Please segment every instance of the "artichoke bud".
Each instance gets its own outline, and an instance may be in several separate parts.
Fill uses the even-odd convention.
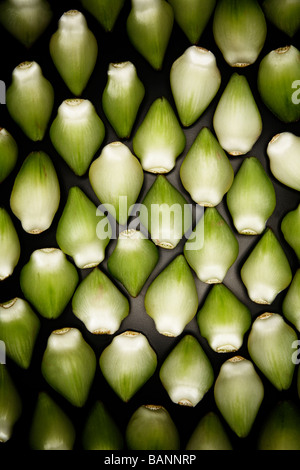
[[[27,137],[33,141],[40,141],[44,138],[52,112],[54,101],[54,90],[50,82],[45,78],[39,65],[34,61],[25,61],[20,64],[13,70],[12,77],[12,84],[7,88],[6,98],[6,102],[8,110],[11,116]]]
[[[109,412],[103,402],[99,401],[96,401],[90,410],[83,429],[82,441],[84,450],[123,450],[124,446],[124,439],[122,433]]]
[[[98,43],[93,33],[88,27],[85,16],[80,12],[76,10],[69,10],[62,15],[58,23],[58,29],[51,37],[49,46],[51,58],[61,77],[68,88],[75,96],[80,96],[86,87],[95,67],[98,54]]]
[[[137,392],[151,377],[155,372],[157,365],[157,359],[156,354],[145,335],[141,333],[132,331],[127,331],[115,336],[110,344],[105,348],[101,354],[99,361],[101,371],[106,380],[114,391],[124,402],[128,402]]]
[[[199,41],[213,13],[216,4],[216,0],[168,0],[172,7],[173,7],[175,20],[189,40],[193,44],[197,44]]]
[[[299,94],[299,87],[300,65],[300,52],[294,45],[289,45],[271,51],[264,56],[260,63],[258,71],[257,80],[258,90],[262,99],[267,108],[281,121],[285,123],[290,123],[298,121],[300,117]]]
[[[97,114],[93,105],[89,100],[79,99],[67,99],[59,106],[57,115],[50,127],[50,136],[52,143],[57,151],[64,160],[76,175],[83,176],[86,172],[96,152],[100,147],[103,141],[105,134],[105,130],[103,122]]]
[[[145,94],[145,87],[139,78],[135,67],[133,63],[128,61],[117,63],[110,63],[107,72],[108,77],[107,82],[102,95],[102,104],[103,110],[106,116],[119,138],[129,138],[131,134],[139,109]]]
[[[274,177],[284,185],[297,191],[300,191],[300,178],[299,173],[300,167],[299,163],[300,141],[300,137],[290,132],[282,132],[274,136],[268,144],[266,151],[269,159],[270,169]]]
[[[287,324],[280,314],[272,313],[265,313],[258,316],[253,323],[251,329],[248,339],[248,350],[253,361],[259,369],[279,391],[286,390],[290,388],[293,377],[295,366],[293,359],[293,344],[297,339],[297,335],[293,328]]]
[[[81,407],[86,403],[94,377],[96,369],[96,357],[94,351],[84,339],[80,331],[75,328],[65,328],[52,331],[48,338],[47,345],[42,358],[41,368],[42,374],[46,381],[55,391],[61,395],[75,407]]]
[[[131,10],[127,19],[127,33],[131,42],[136,49],[151,66],[156,70],[161,70],[165,55],[169,42],[173,27],[174,19],[174,14],[171,5],[164,0],[131,0],[132,6]]]
[[[175,167],[176,159],[183,151],[185,147],[186,139],[185,135],[170,104],[166,98],[162,97],[155,100],[151,105],[144,119],[137,130],[133,138],[133,149],[136,155],[140,160],[144,170],[153,173],[168,173]]]
[[[56,170],[50,157],[43,151],[35,151],[30,153],[24,161],[15,179],[10,197],[10,206],[13,213],[20,220],[23,230],[31,234],[39,234],[50,228],[60,203],[60,186]]]
[[[192,211],[190,206],[180,192],[169,181],[164,175],[158,175],[142,201],[140,209],[139,219],[143,227],[150,235],[154,243],[159,246],[166,249],[174,249],[182,239],[183,235],[188,231],[192,223]]]
[[[81,0],[83,7],[93,15],[102,26],[106,32],[112,31],[126,0]]]
[[[239,251],[239,245],[237,240],[230,227],[215,207],[208,207],[194,229],[184,246],[184,255],[187,261],[198,277],[201,281],[209,284],[222,283],[228,271],[237,258]]]
[[[132,297],[137,297],[158,262],[159,254],[157,246],[150,240],[146,238],[142,232],[134,229],[131,229],[120,232],[115,249],[108,259],[107,267],[112,276],[120,282],[127,290]]]
[[[133,413],[127,425],[125,435],[127,446],[129,450],[167,450],[167,451],[180,449],[180,438],[178,430],[168,411],[163,406],[157,405],[142,405]]]
[[[22,401],[20,395],[8,370],[6,364],[0,364],[0,442],[4,443],[8,441],[13,435],[13,430],[14,426],[20,418],[22,413],[23,407]]]
[[[261,428],[258,436],[257,449],[267,451],[271,450],[276,451],[300,451],[300,412],[297,404],[289,400],[284,399],[276,403],[267,416]]]
[[[203,127],[199,132],[187,153],[180,167],[180,178],[184,187],[191,197],[199,206],[210,207],[218,205],[222,200],[224,196],[231,186],[234,178],[234,170],[225,152],[209,128]]]
[[[152,282],[146,291],[144,303],[147,314],[152,318],[159,333],[166,336],[175,337],[181,334],[185,327],[194,317],[197,311],[198,305],[198,296],[195,281],[192,273],[183,255],[181,254],[173,259],[158,275]]]
[[[22,368],[27,369],[30,365],[34,348],[40,328],[40,320],[32,309],[28,302],[20,298],[15,298],[0,305],[0,318],[1,340],[3,340],[6,346],[6,353],[12,360]]]
[[[0,23],[24,46],[29,49],[34,44],[47,28],[53,16],[51,8],[49,4],[46,0],[6,0],[1,3],[0,10]]]
[[[73,424],[70,419],[57,403],[45,392],[41,392],[38,396],[37,402],[34,411],[30,428],[29,440],[31,449],[36,450],[72,450],[75,442],[75,429]]]
[[[18,146],[13,136],[4,128],[0,128],[0,183],[4,181],[8,177],[15,167],[18,159]]]
[[[230,427],[240,439],[248,436],[251,430],[262,403],[264,396],[264,386],[251,361],[240,356],[234,356],[223,363],[221,367],[215,383],[214,394],[217,407]]]
[[[243,161],[235,177],[232,185],[227,194],[227,205],[237,232],[244,235],[255,235],[260,234],[265,230],[267,221],[274,211],[276,206],[276,193],[272,182],[263,167],[260,161],[255,157],[246,157]]]
[[[14,270],[17,265],[19,261],[21,251],[21,247],[18,234],[16,230],[10,215],[5,208],[0,208],[0,281],[4,280],[13,274]]]
[[[197,450],[234,450],[228,436],[220,419],[218,415],[214,412],[208,412],[199,422],[189,438],[186,446],[186,450],[190,451]]]
[[[288,36],[292,37],[296,34],[300,27],[300,5],[298,0],[263,0],[262,7],[265,14],[266,18],[280,30],[287,34]]]
[[[190,46],[185,51],[172,65],[170,72],[170,83],[177,111],[181,122],[185,127],[189,127],[196,122],[208,107],[217,93],[221,83],[221,75],[216,63],[216,59],[213,53],[205,48],[194,46]]]
[[[197,339],[192,336],[187,334],[180,340],[167,356],[163,362],[159,373],[160,379],[169,396],[173,402],[183,406],[195,407],[201,401],[204,396],[213,385],[214,377],[213,369],[211,363]]]
[[[282,312],[286,319],[300,332],[300,268],[298,268],[294,276],[285,296],[282,303]]]
[[[101,203],[120,225],[125,225],[141,190],[144,180],[144,175],[142,167],[138,159],[134,156],[126,145],[121,142],[113,142],[106,145],[97,159],[92,162],[89,171],[89,181],[97,197]]]
[[[25,297],[44,318],[54,319],[61,315],[69,302],[74,292],[79,279],[79,276],[75,267],[66,257],[64,253],[59,249],[53,248],[36,249],[31,255],[29,260],[23,267],[20,274],[20,285]]]
[[[244,155],[250,151],[260,136],[262,131],[262,119],[257,105],[246,77],[237,73],[233,73],[230,78],[216,107],[213,118],[213,126],[220,144],[226,152],[233,156]]]
[[[251,326],[251,313],[247,306],[241,302],[229,288],[222,284],[216,284],[211,289],[197,315],[197,321],[201,335],[206,338],[211,348],[215,351],[219,353],[235,352],[242,347],[245,334]]]
[[[286,241],[294,251],[299,261],[300,261],[300,203],[296,209],[289,211],[283,218],[281,224],[281,230],[283,234]]]
[[[81,281],[74,294],[72,300],[72,307],[74,315],[81,320],[89,331],[94,334],[114,334],[119,328],[123,319],[129,314],[129,303],[127,299],[106,275],[97,268],[95,268]]]
[[[257,0],[220,0],[217,4],[214,14],[213,23],[213,34],[216,43],[222,53],[225,60],[231,67],[245,67],[254,63],[257,59],[264,45],[267,34],[267,26],[265,17],[261,7]]]
[[[64,253],[72,257],[77,267],[81,269],[85,269],[94,267],[100,264],[105,258],[105,250],[110,240],[112,233],[111,227],[109,221],[104,215],[99,213],[95,205],[78,186],[74,186],[69,189],[68,198],[57,226],[56,233],[56,239],[59,246]],[[101,235],[97,228],[99,223],[104,222],[105,218],[107,222],[107,232]],[[99,221],[100,214],[102,219]]]
[[[292,272],[287,258],[284,251],[275,235],[271,229],[267,228],[257,243],[248,256],[241,270],[241,277],[243,282],[246,287],[249,296],[252,301],[259,304],[271,304],[275,299],[279,293],[288,287],[292,279]]]

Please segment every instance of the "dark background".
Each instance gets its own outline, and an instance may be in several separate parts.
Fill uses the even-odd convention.
[[[126,405],[120,400],[105,381],[98,365],[89,397],[84,407],[77,409],[71,405],[45,382],[40,371],[41,359],[46,346],[48,337],[53,330],[68,326],[79,328],[85,339],[94,349],[98,362],[101,352],[112,340],[111,335],[96,336],[88,332],[84,325],[73,315],[70,304],[57,320],[41,319],[41,328],[35,347],[31,364],[28,370],[22,370],[7,357],[7,366],[23,401],[23,413],[15,426],[12,438],[0,447],[4,450],[25,450],[29,448],[28,435],[37,398],[39,391],[47,391],[71,418],[77,433],[75,449],[81,449],[81,433],[89,411],[96,400],[102,400],[123,433],[132,414],[140,405],[149,403],[166,406],[179,431],[183,450],[193,430],[203,416],[211,410],[218,413],[236,451],[255,449],[259,430],[269,412],[279,400],[288,398],[299,404],[296,383],[296,375],[289,391],[279,392],[259,373],[265,387],[265,397],[251,432],[247,438],[238,439],[223,420],[215,405],[212,387],[195,408],[186,408],[172,403],[159,380],[159,371],[161,363],[179,340],[187,333],[195,335],[210,359],[217,377],[221,364],[230,357],[237,354],[249,358],[246,333],[242,348],[236,353],[217,354],[210,349],[205,339],[201,337],[195,318],[189,323],[180,337],[167,339],[156,331],[152,320],[146,313],[144,307],[144,296],[147,288],[156,275],[173,259],[182,252],[184,240],[172,251],[159,248],[160,260],[138,297],[134,300],[116,280],[115,283],[130,301],[130,314],[123,322],[117,334],[130,329],[143,332],[156,352],[158,359],[157,372]],[[0,105],[0,126],[6,128],[16,140],[19,148],[18,162],[13,172],[0,186],[0,204],[8,209],[19,235],[21,244],[21,256],[13,275],[0,283],[0,302],[23,296],[19,283],[20,270],[35,249],[56,246],[55,229],[65,204],[69,187],[78,185],[98,206],[98,201],[90,186],[87,174],[82,177],[75,176],[52,146],[48,131],[42,142],[31,142],[15,124],[9,115],[5,105]],[[83,9],[79,0],[55,2],[51,6],[54,15],[51,23],[39,39],[30,49],[26,49],[4,29],[0,28],[1,52],[0,79],[10,86],[12,70],[20,63],[27,60],[38,61],[46,78],[52,83],[55,93],[55,102],[50,124],[56,115],[57,110],[62,101],[72,96],[56,70],[49,53],[49,39],[56,30],[60,16],[70,9],[79,9],[85,16],[89,27],[97,38],[99,49],[96,67],[82,96],[92,102],[105,125],[106,133],[102,146],[119,139],[109,124],[101,108],[101,96],[106,83],[109,62],[132,61],[146,89],[146,94],[138,115],[132,135],[142,121],[149,107],[156,98],[165,96],[175,109],[169,83],[169,72],[172,64],[191,44],[175,22],[162,70],[155,72],[130,43],[126,31],[126,19],[130,10],[130,2],[127,0],[112,33],[106,33],[94,17]],[[10,211],[9,200],[13,182],[24,159],[32,150],[44,150],[51,156],[59,178],[61,189],[61,204],[50,229],[39,235],[31,235],[24,232],[19,221]],[[277,200],[276,208],[268,223],[280,240],[294,273],[298,267],[298,262],[293,251],[285,241],[280,230],[281,220],[287,212],[296,208],[300,201],[299,193],[279,183],[270,172],[266,149],[268,143],[276,133],[289,131],[299,135],[299,123],[283,124],[263,104],[258,93],[256,84],[258,67],[261,59],[271,50],[291,44],[299,45],[299,32],[292,40],[268,22],[268,35],[263,49],[255,64],[237,71],[247,77],[263,119],[263,131],[259,139],[247,156],[255,156],[259,158],[274,184]],[[185,150],[177,160],[176,166],[167,176],[168,180],[177,187],[191,204],[191,199],[182,186],[179,176],[180,165],[197,134],[203,126],[208,126],[213,132],[212,119],[215,108],[231,75],[235,71],[224,60],[214,41],[211,18],[198,44],[214,52],[222,77],[222,83],[214,100],[196,123],[185,130],[187,140]],[[252,303],[240,278],[240,268],[259,237],[240,236],[236,233],[224,200],[216,207],[234,231],[240,247],[238,259],[228,272],[224,282],[250,309],[253,319],[266,311],[266,307]],[[210,288],[195,278],[201,307]],[[281,306],[286,290],[278,295],[268,311],[281,313]],[[145,181],[139,198],[140,202],[156,177],[145,172]],[[108,275],[106,262],[117,241],[111,240],[106,252],[106,259],[99,267]],[[244,157],[229,157],[235,171],[240,167]],[[90,271],[79,271],[80,280]],[[132,151],[132,139],[124,141]],[[100,154],[100,148],[95,158]]]

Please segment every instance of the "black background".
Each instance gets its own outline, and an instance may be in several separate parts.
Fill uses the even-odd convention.
[[[265,396],[256,420],[248,437],[241,440],[231,431],[216,408],[212,388],[195,408],[186,408],[172,403],[160,382],[158,375],[161,363],[177,342],[187,333],[195,335],[210,359],[217,377],[221,364],[234,354],[217,354],[210,349],[205,339],[201,337],[195,318],[188,324],[180,337],[167,339],[156,331],[152,319],[145,313],[144,296],[147,288],[156,275],[173,259],[182,252],[184,240],[173,251],[159,249],[160,257],[159,262],[138,297],[133,300],[118,282],[114,281],[130,301],[130,314],[123,322],[117,334],[130,329],[143,332],[159,357],[156,373],[126,405],[118,398],[106,382],[98,365],[88,400],[80,410],[71,405],[45,382],[40,371],[41,361],[50,333],[56,329],[69,326],[79,328],[85,339],[94,349],[98,362],[101,352],[112,340],[111,335],[97,336],[90,333],[74,315],[69,304],[58,320],[48,320],[40,317],[41,327],[29,369],[23,371],[7,357],[7,366],[23,401],[23,413],[15,426],[12,438],[0,447],[4,450],[25,450],[29,448],[28,437],[35,404],[39,391],[47,391],[70,417],[76,429],[76,440],[74,449],[80,450],[82,430],[89,411],[96,400],[102,400],[124,434],[129,418],[140,405],[149,403],[166,406],[180,433],[182,449],[201,418],[209,411],[215,411],[220,416],[235,450],[251,450],[256,448],[258,433],[269,412],[279,400],[288,398],[299,404],[296,383],[296,371],[292,387],[287,391],[279,392],[259,373],[265,388]],[[0,302],[23,296],[19,283],[20,270],[35,249],[58,246],[55,237],[55,229],[65,204],[69,188],[74,185],[79,186],[98,206],[98,201],[90,186],[87,174],[82,177],[75,176],[52,146],[48,131],[42,142],[31,142],[12,120],[5,105],[0,105],[0,126],[6,128],[16,140],[19,148],[18,162],[13,172],[0,186],[0,204],[8,209],[19,235],[21,244],[21,256],[12,276],[0,283]],[[44,76],[52,83],[55,93],[55,103],[49,125],[56,115],[57,110],[62,101],[72,96],[56,70],[49,53],[49,39],[56,30],[60,16],[70,9],[79,9],[85,16],[89,27],[97,38],[99,50],[96,67],[82,96],[92,102],[105,125],[106,133],[102,146],[119,139],[109,124],[101,108],[101,96],[107,80],[108,63],[129,60],[136,66],[137,72],[145,87],[146,94],[136,120],[132,135],[142,121],[151,103],[158,97],[165,96],[175,109],[169,83],[169,72],[172,64],[191,44],[175,22],[161,72],[155,71],[131,45],[126,32],[126,19],[130,10],[130,2],[127,0],[111,34],[106,33],[94,17],[83,9],[79,0],[55,2],[51,5],[53,16],[51,23],[39,39],[31,48],[27,49],[2,28],[0,32],[1,48],[0,79],[10,86],[12,70],[22,61],[35,60],[41,66]],[[59,178],[61,190],[61,203],[50,229],[39,235],[31,235],[24,232],[19,221],[10,211],[9,200],[13,182],[24,158],[33,150],[44,150],[51,156]],[[296,208],[300,201],[299,193],[279,183],[270,172],[266,149],[268,143],[276,133],[289,131],[299,135],[299,123],[283,124],[265,107],[258,93],[256,84],[258,67],[261,59],[271,50],[291,44],[297,47],[299,43],[299,33],[291,39],[268,22],[268,35],[263,49],[256,63],[244,69],[236,70],[247,78],[263,119],[263,132],[251,151],[246,156],[255,156],[259,158],[274,184],[277,200],[276,208],[268,223],[279,239],[289,260],[294,274],[299,265],[295,254],[285,241],[280,230],[280,223],[286,213]],[[196,123],[185,130],[187,142],[185,150],[177,160],[176,166],[167,176],[168,180],[178,188],[188,201],[192,203],[179,178],[179,169],[184,157],[201,128],[207,125],[213,132],[212,119],[215,108],[231,75],[235,71],[224,60],[214,41],[211,19],[197,44],[214,52],[222,77],[222,83],[214,100]],[[224,282],[250,309],[253,318],[266,311],[266,307],[252,303],[240,278],[240,268],[259,237],[243,236],[236,233],[224,200],[216,207],[234,231],[240,247],[238,259],[228,272]],[[195,278],[199,296],[199,309],[210,288]],[[139,198],[140,202],[156,177],[145,172],[145,181]],[[278,295],[268,311],[280,313],[285,291]],[[106,260],[99,266],[107,275],[107,260],[115,245],[115,239],[108,244]],[[249,358],[246,333],[242,347],[236,354]],[[229,157],[236,173],[245,157]],[[124,141],[132,151],[132,138]],[[90,271],[78,271],[81,279]],[[100,154],[100,148],[95,158]]]

